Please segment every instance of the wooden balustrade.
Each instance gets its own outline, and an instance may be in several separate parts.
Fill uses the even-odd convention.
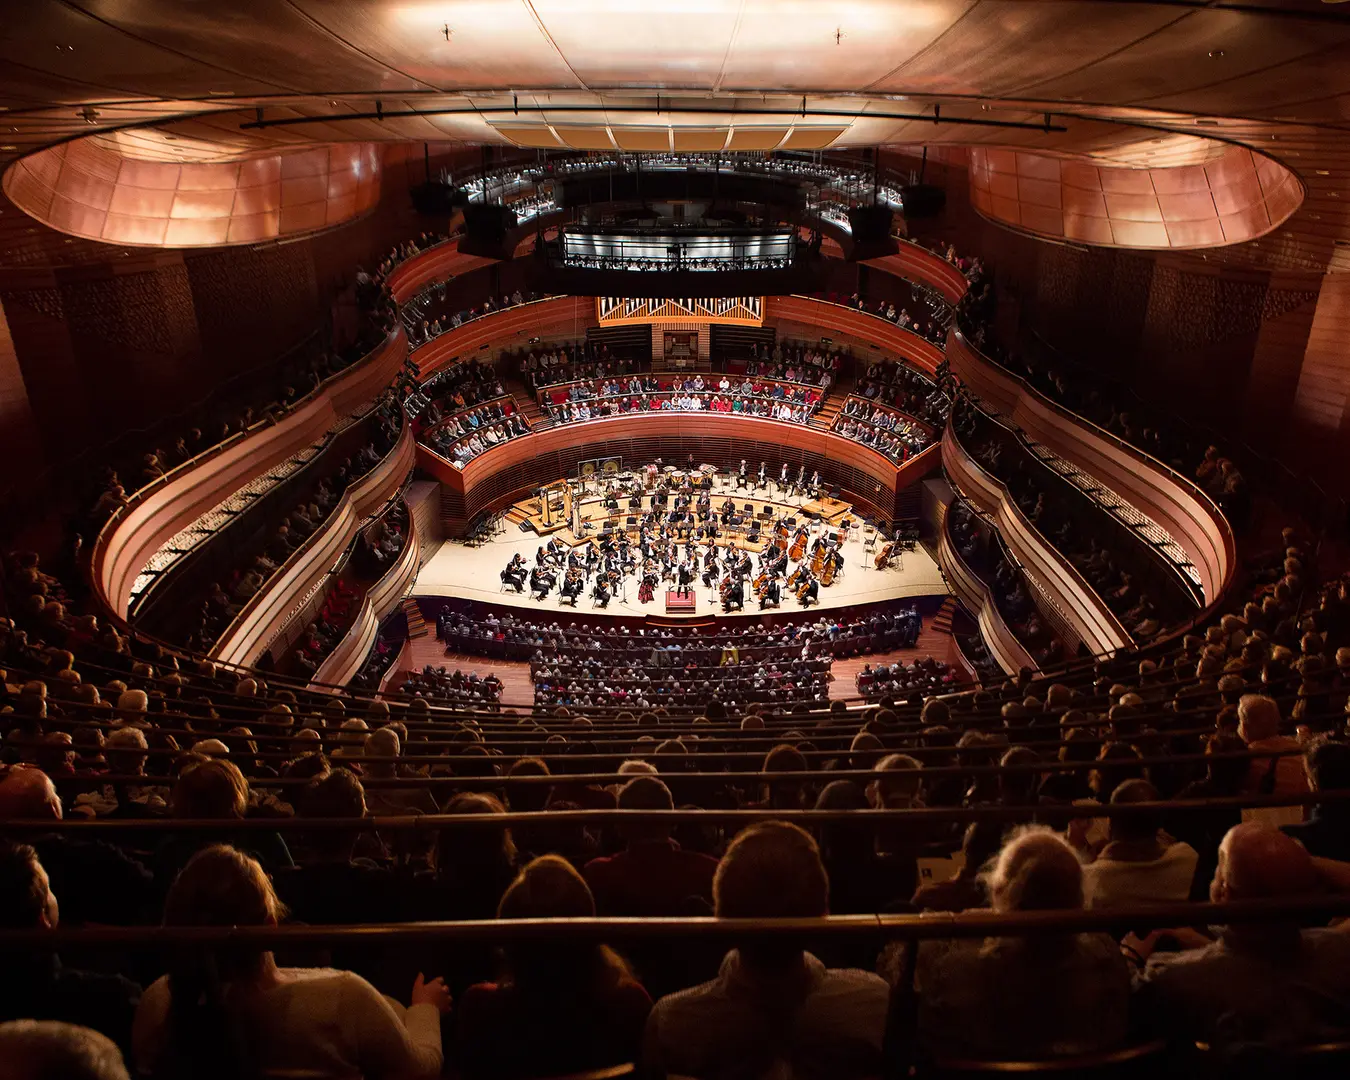
[[[416,442],[407,418],[394,448],[373,469],[343,493],[338,505],[323,523],[244,606],[210,652],[213,659],[232,664],[253,664],[289,619],[296,597],[304,596],[332,566],[359,531],[363,519],[392,496],[405,481],[414,464]]]
[[[168,540],[259,475],[319,439],[343,417],[377,397],[402,366],[407,354],[406,338],[400,328],[366,358],[340,373],[272,425],[262,427],[172,471],[161,481],[144,490],[129,507],[112,519],[100,534],[93,553],[93,580],[105,603],[120,619],[127,616],[133,583],[157,551]]]
[[[1014,674],[1024,667],[1038,671],[1033,657],[1017,638],[1005,621],[990,589],[964,562],[952,543],[947,528],[939,530],[936,552],[937,561],[954,593],[975,617],[989,653],[1006,673]]]
[[[381,621],[400,601],[415,579],[421,560],[421,546],[413,518],[409,512],[405,541],[399,557],[363,594],[355,619],[344,635],[315,671],[309,689],[331,693],[346,685],[361,668],[376,638]]]
[[[1132,644],[1132,638],[1109,607],[1061,552],[1028,520],[1004,484],[986,471],[963,447],[953,428],[949,425],[941,444],[943,465],[956,487],[974,506],[990,517],[1014,557],[1035,577],[1046,600],[1054,606],[1053,612],[1041,612],[1049,623],[1063,627],[1095,655]]]
[[[1052,401],[1022,379],[982,355],[955,326],[949,334],[947,356],[954,372],[983,402],[1026,433],[1107,486],[1169,533],[1186,553],[1198,573],[1205,603],[1211,605],[1218,601],[1236,571],[1236,544],[1232,529],[1222,512],[1202,490],[1172,469],[1082,417]]]

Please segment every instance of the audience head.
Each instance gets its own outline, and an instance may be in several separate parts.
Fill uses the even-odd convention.
[[[59,922],[59,907],[50,887],[50,881],[35,849],[29,845],[0,840],[0,927],[11,929],[55,928]]]
[[[1061,836],[1047,828],[1033,826],[1017,830],[1003,846],[989,875],[988,886],[992,908],[1002,912],[1047,910],[1069,910],[1082,908],[1084,901],[1082,868],[1077,855]]]
[[[1278,736],[1281,723],[1279,707],[1274,699],[1265,695],[1247,694],[1242,696],[1238,703],[1238,712],[1239,722],[1238,733],[1248,745]]]
[[[249,796],[248,782],[237,766],[227,759],[210,757],[191,762],[179,775],[172,792],[171,803],[174,816],[181,819],[243,819],[247,813]]]
[[[673,798],[665,783],[656,776],[638,775],[623,786],[618,795],[617,808],[622,811],[669,811],[674,809]],[[630,843],[653,842],[665,840],[671,835],[671,825],[660,821],[630,822],[620,820],[619,827],[620,835]]]
[[[61,800],[51,779],[41,770],[27,767],[15,767],[0,783],[0,819],[31,820],[61,820],[63,816]]]
[[[106,1036],[89,1028],[59,1021],[26,1019],[0,1023],[0,1080],[129,1080],[129,1074],[116,1044]]]

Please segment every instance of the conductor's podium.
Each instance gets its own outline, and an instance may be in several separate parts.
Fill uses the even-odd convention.
[[[695,596],[692,589],[687,593],[681,594],[673,590],[667,590],[666,595],[665,609],[667,614],[678,614],[685,615],[695,613]]]

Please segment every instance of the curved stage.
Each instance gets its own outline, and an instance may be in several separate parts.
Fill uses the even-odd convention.
[[[710,588],[701,582],[701,569],[693,584],[693,611],[666,611],[666,591],[675,585],[659,583],[651,602],[638,601],[638,575],[630,574],[604,609],[593,605],[588,584],[575,606],[564,602],[556,588],[543,600],[534,599],[528,588],[520,594],[501,585],[500,574],[515,553],[532,567],[537,549],[551,538],[532,531],[523,532],[508,520],[490,541],[472,546],[447,539],[420,571],[412,590],[414,597],[448,597],[536,611],[689,619],[729,616],[722,608],[716,583]],[[820,588],[818,600],[807,611],[828,610],[949,593],[940,568],[921,546],[899,554],[882,570],[875,567],[876,549],[866,543],[864,529],[854,528],[840,549],[844,567],[831,585]],[[719,486],[712,493],[714,508],[730,497],[741,508],[751,503],[757,515],[769,510],[779,517],[804,516],[804,511],[824,512],[826,522],[836,523],[850,512],[845,504],[820,503],[800,495],[774,492],[772,483],[763,488]],[[577,499],[575,518],[595,525],[584,536],[597,536],[604,514],[598,495]],[[747,582],[745,607],[728,617],[758,618],[761,609]],[[566,548],[583,544],[568,526],[551,533]],[[785,590],[781,605],[770,612],[802,612],[802,606]],[[756,554],[764,545],[747,543],[743,534],[730,538],[738,549]],[[651,509],[651,495],[644,495],[639,513]],[[717,545],[724,550],[729,538],[724,534]],[[798,560],[789,560],[789,573],[798,567]],[[625,500],[621,517],[627,518],[628,508]]]

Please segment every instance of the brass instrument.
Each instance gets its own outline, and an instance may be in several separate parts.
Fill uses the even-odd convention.
[[[884,569],[888,564],[895,547],[894,543],[888,542],[879,550],[874,560],[874,568],[878,570]]]

